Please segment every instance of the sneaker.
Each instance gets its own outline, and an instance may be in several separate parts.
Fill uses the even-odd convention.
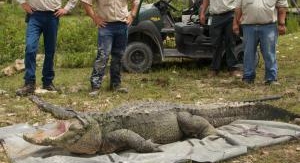
[[[49,91],[57,91],[57,90],[53,84],[53,83],[48,84],[50,85],[43,85],[43,87],[42,88]]]
[[[229,71],[229,75],[232,77],[241,78],[242,76],[241,72],[238,70],[231,70],[233,71]]]
[[[112,91],[120,93],[128,93],[128,91],[129,93],[128,88],[124,87],[122,87],[119,85],[115,86],[112,86],[110,87]]]
[[[26,84],[22,87],[17,90],[16,93],[17,96],[25,96],[30,95],[34,93],[36,87],[35,84],[31,83],[30,84]]]
[[[267,81],[266,80],[265,85],[273,86],[271,85],[278,86],[281,84],[279,82],[275,81]]]
[[[98,95],[100,91],[100,89],[98,88],[91,88],[93,89],[89,92],[89,96],[94,97]]]

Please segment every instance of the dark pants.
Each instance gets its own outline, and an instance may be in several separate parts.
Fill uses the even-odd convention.
[[[212,17],[212,23],[210,27],[210,35],[212,39],[212,43],[215,49],[215,53],[214,53],[211,65],[211,70],[219,71],[222,59],[223,49],[223,43],[225,43],[226,61],[229,70],[233,70],[237,69],[236,65],[237,67],[238,62],[234,54],[235,42],[234,36],[232,28],[233,16],[234,12],[228,12],[224,14],[214,15]]]
[[[100,88],[107,64],[107,62],[109,58],[109,54],[111,54],[110,71],[111,82],[111,86],[119,86],[121,83],[121,63],[122,57],[125,51],[127,43],[128,33],[127,28],[127,24],[122,22],[112,22],[114,23],[109,23],[105,26],[107,27],[99,28],[98,33],[98,50],[96,59],[94,63],[92,74],[90,79],[92,88]]]
[[[49,85],[55,77],[53,65],[54,67],[54,60],[53,62],[55,50],[57,37],[57,32],[58,28],[59,20],[58,18],[54,16],[54,12],[42,12],[36,11],[30,15],[27,26],[26,37],[25,61],[25,74],[24,78],[25,80],[25,84],[31,83],[35,83],[36,78],[35,74],[36,68],[36,54],[38,50],[38,46],[40,35],[43,34],[44,38],[45,56],[42,73],[43,76],[42,79],[44,85]]]

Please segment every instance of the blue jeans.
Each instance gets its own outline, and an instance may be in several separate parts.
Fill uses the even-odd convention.
[[[110,22],[112,23],[107,23],[106,27],[100,28],[98,30],[98,50],[96,58],[94,64],[92,74],[90,80],[92,88],[100,88],[107,64],[109,58],[109,54],[111,54],[110,71],[110,78],[111,82],[110,83],[111,86],[119,86],[121,83],[121,60],[126,48],[128,36],[127,24],[122,22]]]
[[[43,77],[42,76],[43,85],[49,85],[55,77],[53,65],[54,67],[54,60],[53,62],[55,50],[57,37],[57,32],[58,28],[59,20],[58,18],[54,16],[54,12],[47,11],[45,12],[36,11],[30,15],[29,20],[27,25],[26,36],[25,62],[25,74],[24,78],[25,80],[25,84],[31,83],[35,83],[36,78],[35,74],[36,68],[36,54],[38,50],[39,39],[41,34],[44,36],[45,56],[42,73]]]
[[[255,68],[256,68],[256,57],[257,47],[260,43],[260,47],[265,64],[265,81],[276,81],[277,79],[277,71],[276,50],[276,46],[278,35],[277,27],[275,23],[271,23],[273,24],[255,25],[244,25],[242,26],[243,30],[245,51],[244,52],[244,71],[243,80],[254,81],[256,74]]]

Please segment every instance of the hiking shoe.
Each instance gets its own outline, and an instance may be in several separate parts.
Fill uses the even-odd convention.
[[[43,85],[43,87],[42,88],[49,91],[57,91],[57,90],[53,84],[53,83],[48,84],[50,85]]]
[[[26,96],[34,93],[36,87],[35,84],[31,83],[27,84],[26,84],[22,87],[17,90],[16,93],[17,96]]]
[[[89,96],[94,97],[98,95],[100,91],[100,89],[98,88],[91,88],[93,89],[89,92]]]
[[[229,71],[229,75],[232,77],[241,78],[242,76],[241,72],[238,70],[231,70],[233,71]]]
[[[279,82],[275,81],[267,81],[266,80],[265,85],[274,86],[279,86],[281,84]]]

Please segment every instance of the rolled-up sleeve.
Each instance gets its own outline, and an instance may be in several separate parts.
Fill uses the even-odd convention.
[[[92,0],[81,0],[81,2],[88,3],[86,4],[92,5]]]
[[[288,1],[286,0],[277,0],[276,5],[278,7],[288,7]]]
[[[65,7],[63,8],[66,9],[68,11],[73,10],[71,9],[75,8],[76,5],[78,0],[69,0]]]
[[[235,0],[235,8],[241,8],[242,6],[242,0]]]

